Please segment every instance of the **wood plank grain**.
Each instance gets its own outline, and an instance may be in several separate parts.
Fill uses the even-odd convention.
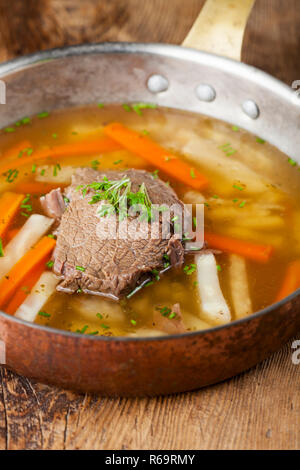
[[[0,384],[0,449],[140,449],[298,449],[300,442],[300,403],[299,399],[300,385],[300,365],[294,365],[291,360],[292,349],[290,343],[272,357],[251,370],[223,383],[197,391],[165,397],[126,399],[112,399],[74,393],[35,383],[2,369]]]
[[[297,449],[300,445],[300,380],[300,366],[293,365],[291,359],[292,352],[290,343],[280,351],[253,369],[223,383],[194,392],[171,396],[148,399],[111,399],[79,394],[39,384],[0,368],[0,449],[229,449]],[[0,61],[37,50],[77,43],[109,40],[181,43],[199,12],[204,0],[182,0],[142,2],[138,0],[112,0],[108,2],[96,0],[45,0],[38,2],[34,0],[20,1],[0,0]],[[300,47],[300,0],[257,0],[247,28],[243,50],[244,61],[265,70],[290,84],[294,79],[300,79],[300,67],[298,58]]]

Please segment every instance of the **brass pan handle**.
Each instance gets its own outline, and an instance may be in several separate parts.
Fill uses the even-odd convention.
[[[240,61],[244,33],[248,19],[255,1],[256,0],[207,0],[192,28],[185,39],[182,45],[188,47],[199,49],[208,52],[220,55]]]

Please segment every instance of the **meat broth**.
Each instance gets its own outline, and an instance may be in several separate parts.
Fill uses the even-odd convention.
[[[263,140],[237,127],[203,116],[140,104],[134,105],[100,105],[41,114],[13,124],[2,131],[0,137],[0,183],[2,210],[0,273],[1,281],[0,308],[5,312],[36,323],[83,334],[111,336],[155,336],[201,330],[249,315],[279,300],[300,287],[300,232],[299,165]],[[115,182],[122,182],[118,198],[125,190],[134,201],[150,201],[148,205],[172,202],[204,205],[204,247],[200,252],[186,251],[185,240],[175,237],[137,246],[125,244],[125,252],[113,242],[110,246],[90,236],[93,225],[89,213],[102,207],[101,191],[111,195]],[[90,204],[92,197],[98,198],[95,204]]]

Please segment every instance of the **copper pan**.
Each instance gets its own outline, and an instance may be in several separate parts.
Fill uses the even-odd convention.
[[[150,101],[162,106],[202,113],[237,125],[267,140],[300,164],[300,101],[293,90],[274,78],[259,70],[239,62],[243,33],[254,0],[208,0],[193,28],[184,43],[185,47],[156,44],[114,43],[90,44],[41,52],[0,65],[0,79],[6,83],[6,105],[1,104],[0,128],[27,115],[33,115],[45,109],[50,110],[98,102],[119,102]],[[278,349],[300,330],[300,289],[287,298],[247,318],[222,326],[203,331],[156,338],[92,337],[27,323],[0,312],[0,337],[6,348],[6,367],[35,380],[87,392],[95,392],[109,396],[132,396],[166,394],[199,388],[231,377],[257,364]]]

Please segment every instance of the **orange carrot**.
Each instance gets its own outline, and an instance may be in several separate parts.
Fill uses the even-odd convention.
[[[45,270],[45,262],[41,263],[34,272],[23,280],[24,285],[19,287],[15,292],[12,298],[8,304],[5,308],[5,312],[12,315],[15,313],[18,308],[24,301],[42,274]]]
[[[11,169],[15,169],[24,165],[36,163],[37,161],[49,158],[53,159],[54,158],[68,156],[88,155],[92,154],[112,152],[121,148],[120,145],[113,140],[107,137],[99,137],[98,139],[93,141],[87,140],[75,143],[59,145],[51,148],[36,150],[29,156],[24,153],[22,157],[8,162],[3,163],[0,167],[0,175]]]
[[[19,286],[23,283],[24,279],[32,273],[40,263],[45,262],[54,248],[56,241],[52,238],[45,236],[15,264],[13,268],[9,271],[8,275],[3,278],[0,283],[0,310],[6,304]]]
[[[64,188],[67,184],[62,184],[35,182],[23,182],[25,183],[19,182],[21,183],[14,187],[16,191],[19,191],[25,194],[45,194],[58,187]]]
[[[237,254],[254,261],[261,262],[267,262],[270,258],[273,251],[273,247],[269,245],[256,244],[251,242],[240,240],[217,234],[212,233],[205,231],[204,238],[207,243],[209,247],[232,253]]]
[[[275,302],[277,302],[283,299],[296,290],[300,287],[300,260],[296,260],[298,261],[291,262],[288,266],[283,282],[279,291],[276,297]]]
[[[23,153],[26,149],[30,149],[31,148],[31,144],[29,141],[25,140],[24,140],[12,147],[5,151],[1,157],[1,160],[5,160],[13,158],[18,158],[21,152]]]
[[[15,229],[11,229],[7,231],[6,238],[7,242],[11,241],[17,234],[19,232],[20,228],[13,228]]]
[[[143,158],[156,167],[162,170],[179,181],[196,189],[201,189],[208,184],[206,177],[201,174],[182,160],[166,150],[153,141],[148,137],[130,129],[119,123],[112,123],[104,127],[105,133],[128,150]]]
[[[18,194],[10,192],[5,192],[0,199],[0,237],[2,237],[11,222],[17,211],[21,203],[24,198],[24,194]]]

